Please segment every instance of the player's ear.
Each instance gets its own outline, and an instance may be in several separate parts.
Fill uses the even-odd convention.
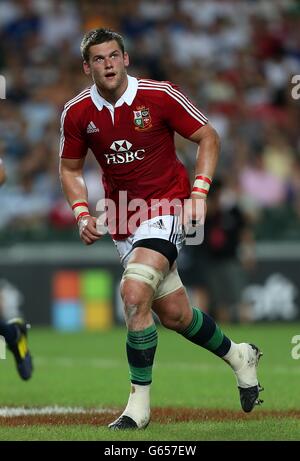
[[[83,68],[84,72],[86,75],[90,75],[91,73],[91,71],[89,63],[87,61],[83,61]]]
[[[124,52],[124,61],[125,67],[128,67],[129,65],[129,56],[127,52]]]

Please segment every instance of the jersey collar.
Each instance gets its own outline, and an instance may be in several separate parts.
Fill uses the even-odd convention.
[[[131,105],[136,95],[138,87],[138,80],[134,77],[128,76],[128,85],[126,90],[116,103],[114,107],[118,107],[124,104],[124,102],[129,106]],[[103,106],[112,107],[112,105],[102,97],[99,93],[95,84],[91,88],[90,92],[92,101],[98,109],[99,111],[103,109]]]

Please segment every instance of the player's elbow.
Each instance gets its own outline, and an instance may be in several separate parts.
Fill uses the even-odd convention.
[[[206,144],[206,143],[210,145],[210,146],[214,146],[218,151],[220,148],[220,139],[219,135],[216,130],[212,125],[208,123],[196,131],[190,138],[190,140],[195,142],[199,144]]]
[[[60,177],[67,176],[71,175],[76,177],[81,176],[82,176],[83,171],[84,159],[72,159],[60,158],[59,167],[59,173]]]
[[[215,145],[215,146],[219,151],[221,143],[221,142],[219,134],[213,126],[208,124],[205,128],[206,128],[205,138],[209,138],[210,142]]]
[[[221,148],[221,142],[220,137],[215,128],[210,125],[207,128],[206,134],[200,142],[199,141],[199,145],[203,145],[203,149],[207,150],[217,158],[219,157]]]

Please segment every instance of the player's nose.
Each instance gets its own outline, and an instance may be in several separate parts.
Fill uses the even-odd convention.
[[[111,59],[108,57],[106,57],[104,62],[105,66],[105,68],[111,68],[113,67]]]

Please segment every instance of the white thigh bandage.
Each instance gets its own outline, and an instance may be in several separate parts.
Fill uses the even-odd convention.
[[[153,288],[154,292],[156,292],[158,286],[162,280],[163,280],[164,276],[162,272],[148,265],[137,263],[129,263],[123,274],[123,279],[127,278],[137,280],[145,283],[149,285]]]
[[[179,276],[177,269],[170,271],[158,287],[154,297],[154,301],[173,292],[183,286],[182,282]]]

